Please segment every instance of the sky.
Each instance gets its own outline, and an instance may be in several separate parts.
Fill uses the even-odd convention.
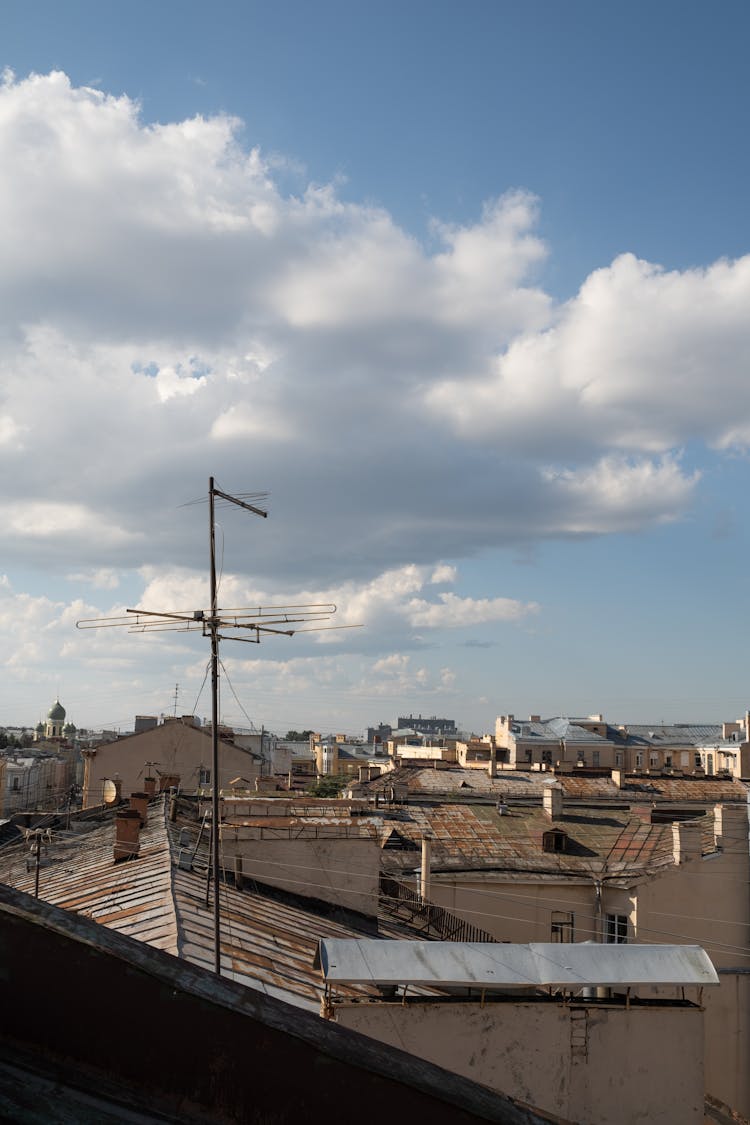
[[[78,620],[122,615],[126,609],[189,610],[208,607],[208,477],[227,492],[267,492],[267,521],[227,506],[218,509],[221,607],[333,601],[340,629],[222,646],[221,718],[233,724],[355,733],[409,713],[453,718],[463,730],[492,731],[497,714],[603,714],[611,722],[730,720],[750,706],[743,641],[748,600],[748,448],[750,437],[749,7],[743,2],[551,0],[361,0],[90,3],[5,0],[0,13],[0,487],[0,725],[35,724],[58,695],[76,726],[132,729],[134,714],[209,713],[206,640],[198,635],[76,629]]]

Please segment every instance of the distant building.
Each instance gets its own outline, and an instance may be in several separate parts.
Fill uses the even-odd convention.
[[[196,793],[213,785],[212,774],[212,743],[209,728],[197,726],[193,715],[167,719],[156,727],[84,750],[83,806],[90,807],[102,803],[106,782],[119,782],[123,793],[127,794],[144,789],[147,776],[153,778],[158,789],[166,785],[175,786],[186,793]],[[236,745],[230,728],[222,728],[220,741],[219,778],[220,787],[227,787],[234,778],[240,777],[252,783],[261,775],[261,760],[259,754],[243,745]]]
[[[380,743],[385,744],[390,738],[393,730],[392,726],[381,722],[377,727],[368,727],[366,733],[366,741],[369,745]]]
[[[415,716],[410,715],[406,717],[398,717],[397,724],[398,729],[410,728],[419,733],[435,737],[456,738],[458,733],[455,721],[447,718]]]

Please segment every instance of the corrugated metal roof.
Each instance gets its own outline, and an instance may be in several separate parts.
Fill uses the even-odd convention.
[[[177,866],[181,832],[187,821],[167,826],[164,799],[150,804],[148,822],[141,832],[138,859],[115,863],[113,854],[114,822],[111,815],[104,823],[86,832],[55,834],[40,872],[40,897],[57,906],[89,916],[97,922],[212,970],[214,962],[213,898],[207,909],[205,869],[183,870]],[[253,988],[317,1012],[323,991],[312,961],[320,938],[350,938],[363,934],[361,929],[271,897],[222,883],[222,968],[224,975]],[[0,851],[0,880],[33,895],[35,870],[27,870],[28,846],[22,843]],[[370,922],[381,934],[394,939],[415,932],[391,918]],[[351,986],[351,996],[378,995],[371,987]],[[206,833],[197,858],[206,860]],[[190,822],[191,836],[197,838],[197,826]]]
[[[326,982],[389,985],[415,984],[420,986],[497,988],[546,986],[575,987],[657,985],[692,986],[719,985],[719,979],[707,953],[699,946],[638,945],[579,943],[562,944],[532,943],[527,945],[442,942],[392,942],[366,940],[324,940],[320,944],[315,963]]]
[[[565,796],[579,800],[606,799],[622,802],[647,795],[654,800],[709,803],[732,800],[743,801],[747,798],[747,785],[736,779],[692,776],[626,775],[620,788],[608,776],[591,777],[577,773],[557,774],[550,772],[505,770],[499,767],[495,778],[489,778],[486,768],[467,768],[459,766],[438,769],[430,768],[401,768],[354,787],[362,795],[383,791],[397,783],[407,784],[409,795],[440,796],[462,791],[471,796],[499,798],[539,798],[551,781],[558,781],[563,787]]]
[[[714,742],[722,739],[722,724],[681,724],[627,724],[627,733],[628,741],[643,743],[662,747],[670,745],[678,747],[683,746],[700,745],[705,741]]]
[[[671,823],[650,824],[651,805],[635,809],[598,807],[568,807],[554,823],[539,806],[516,808],[501,816],[493,805],[452,803],[447,801],[439,804],[414,804],[400,807],[393,817],[383,822],[381,844],[385,844],[394,829],[415,848],[420,847],[424,834],[431,834],[433,871],[499,869],[544,871],[568,874],[600,871],[605,865],[608,873],[635,875],[674,862]],[[389,850],[383,852],[384,866],[391,871],[415,870],[414,851]],[[553,827],[561,829],[567,836],[565,851],[544,851],[543,837]],[[705,852],[713,850],[712,817],[705,817]]]

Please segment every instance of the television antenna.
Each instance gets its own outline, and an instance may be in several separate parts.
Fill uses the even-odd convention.
[[[224,639],[260,644],[261,637],[272,634],[290,636],[302,632],[359,627],[350,625],[328,626],[320,625],[337,611],[334,603],[317,603],[218,609],[217,598],[215,524],[215,507],[217,498],[263,518],[269,515],[265,509],[238,496],[232,495],[216,487],[214,478],[210,476],[208,489],[210,573],[210,608],[184,611],[154,611],[142,609],[127,609],[124,616],[78,620],[76,624],[79,629],[123,627],[130,632],[149,633],[167,631],[199,631],[211,640],[212,766],[212,862],[214,894],[214,972],[221,977],[220,931],[221,927],[219,885],[220,873],[219,824],[219,728],[218,705],[219,667],[219,643]],[[252,499],[262,500],[266,497],[253,494]]]

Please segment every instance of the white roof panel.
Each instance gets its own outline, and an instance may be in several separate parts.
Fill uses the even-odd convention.
[[[402,941],[375,939],[321,939],[315,962],[327,982],[366,983],[384,985],[412,984],[426,986],[499,988],[537,986],[583,987],[590,986],[671,985],[719,985],[718,976],[707,954],[700,946],[667,945],[572,943],[533,943],[529,944]]]

